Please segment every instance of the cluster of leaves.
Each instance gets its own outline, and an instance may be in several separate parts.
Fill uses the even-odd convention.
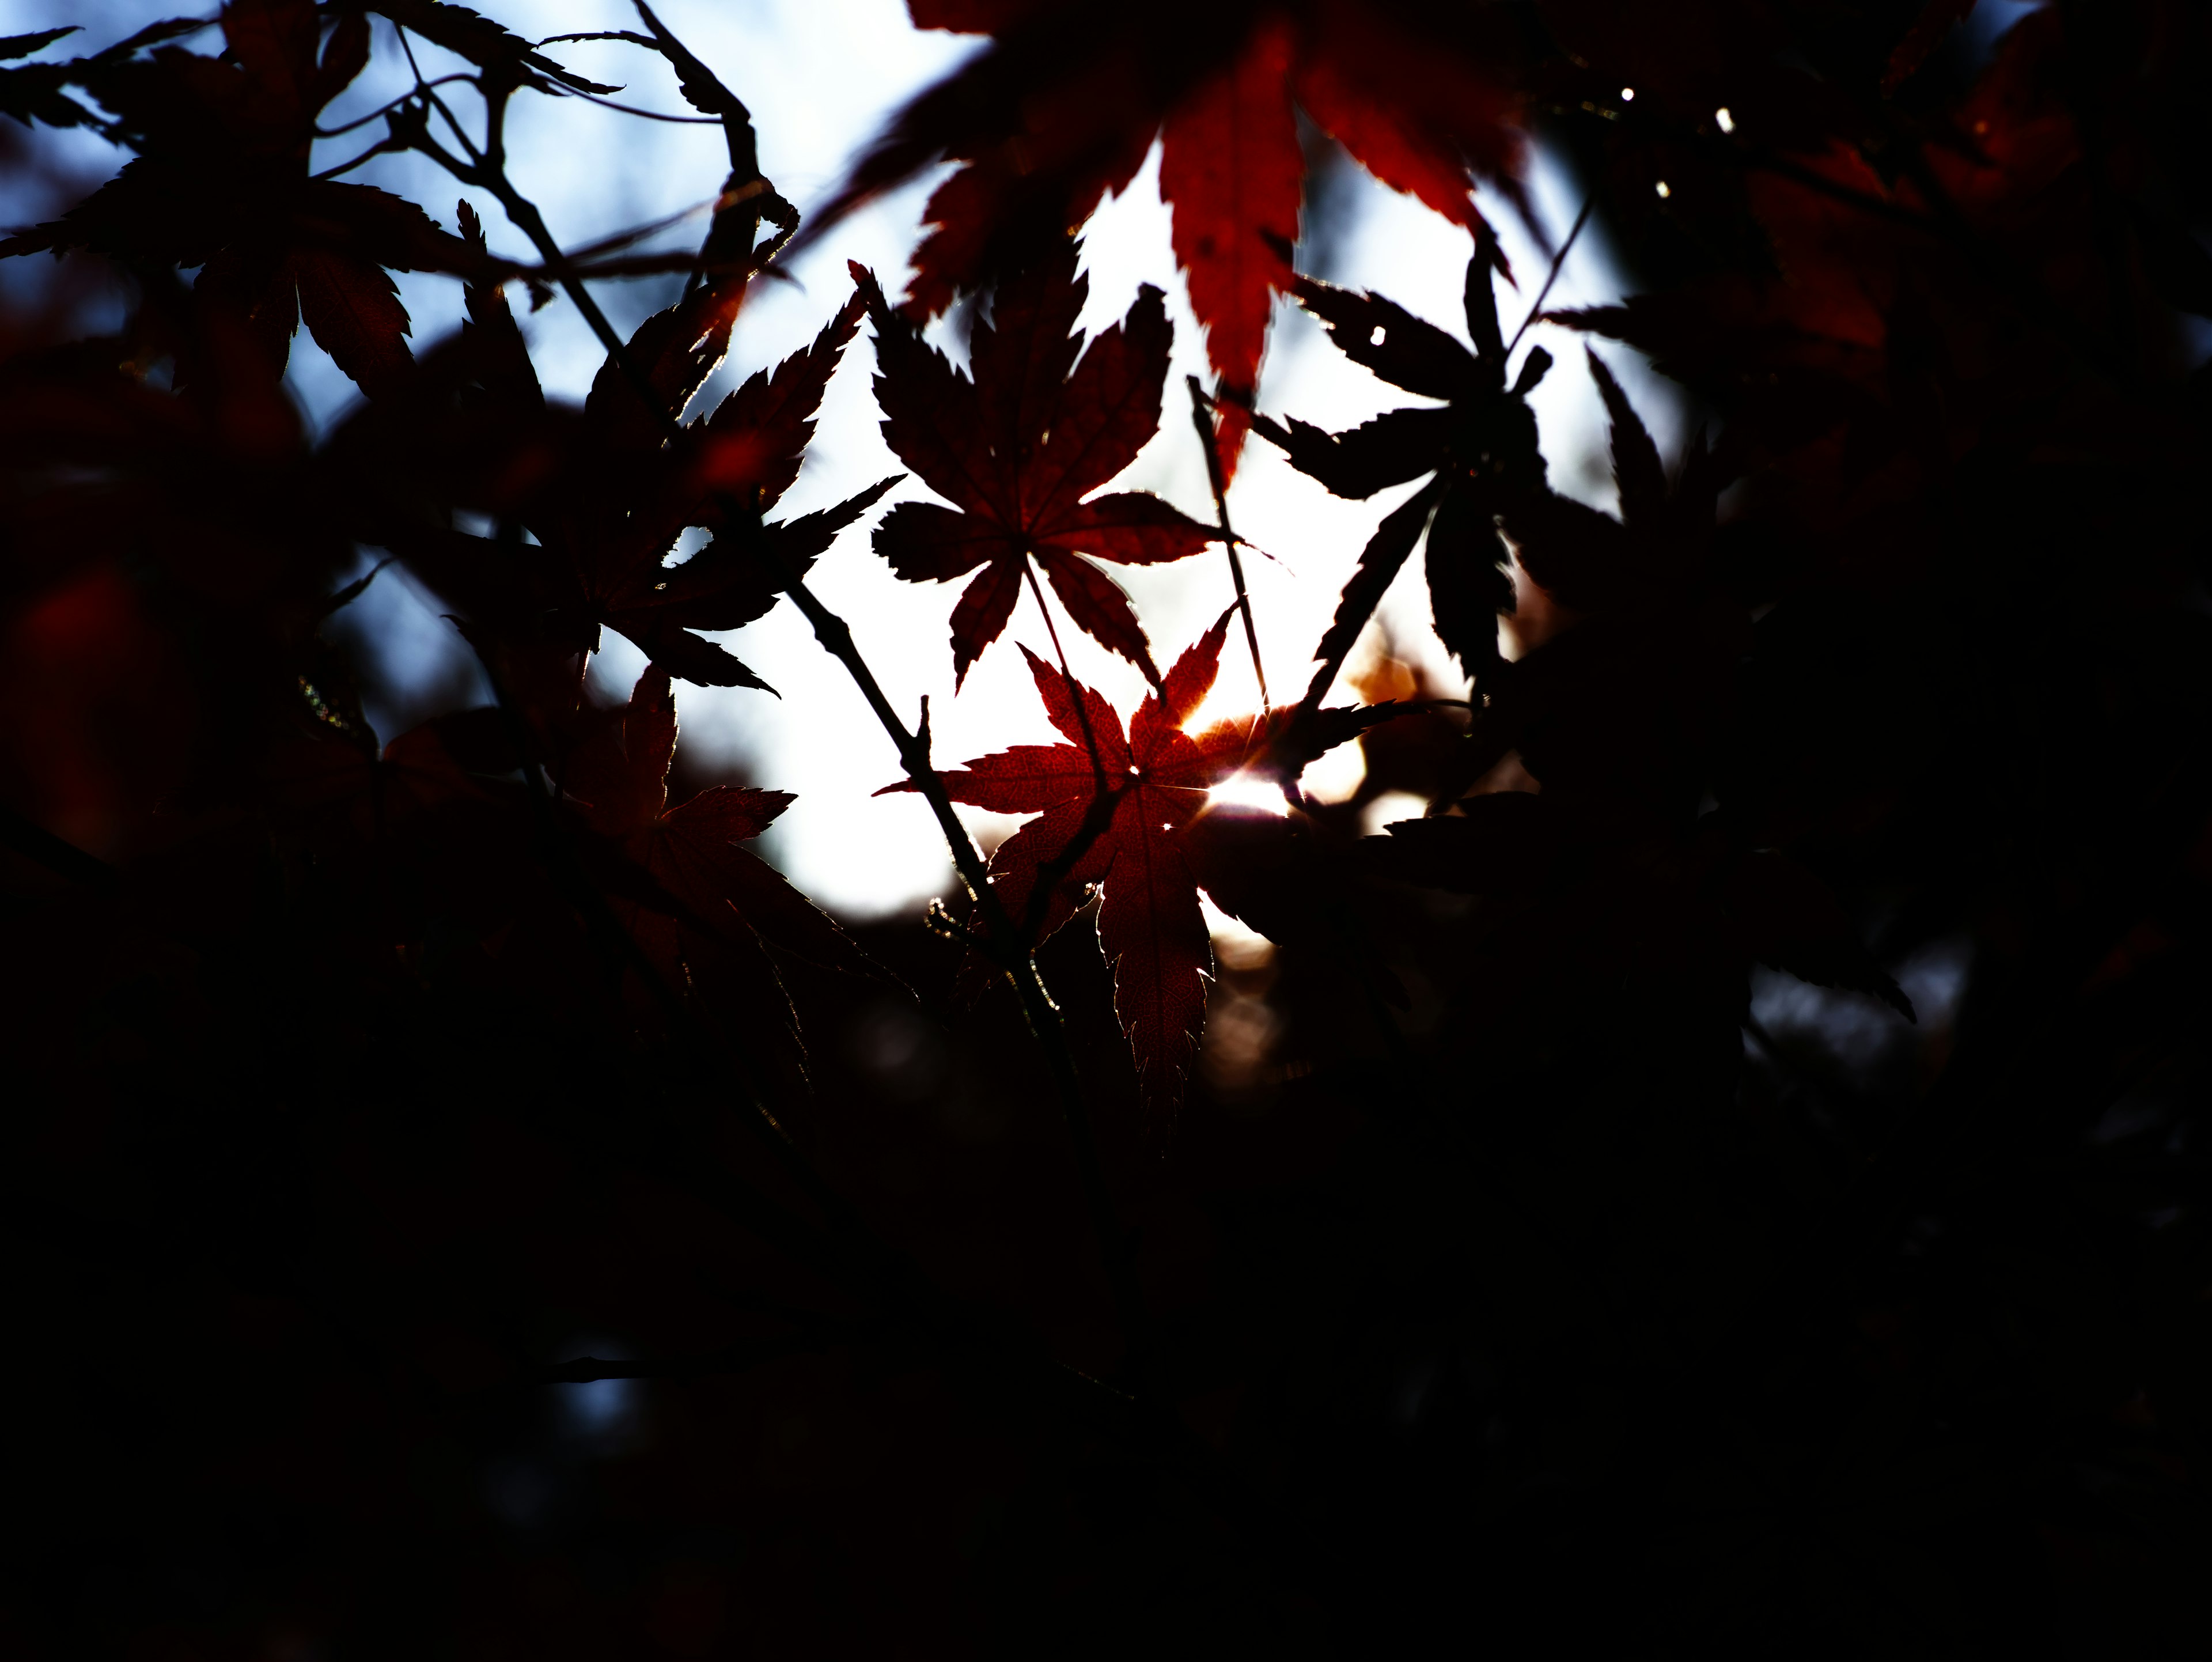
[[[64,28],[0,40],[0,112],[24,128],[91,127],[131,158],[70,211],[0,246],[119,271],[135,297],[119,331],[50,344],[0,314],[0,804],[9,959],[10,1298],[47,1363],[9,1438],[19,1485],[5,1624],[59,1654],[501,1647],[541,1654],[1409,1651],[1445,1630],[1507,1649],[1566,1647],[2164,1653],[2195,1592],[2212,1387],[2202,1158],[2212,951],[2212,676],[2201,490],[2211,416],[2186,317],[2212,315],[2212,177],[2191,113],[2212,32],[2163,0],[2032,9],[1976,60],[1956,0],[1138,4],[914,0],[915,22],[991,39],[899,114],[807,231],[763,177],[746,107],[653,12],[598,39],[652,54],[728,139],[732,173],[697,253],[565,252],[504,172],[510,100],[612,94],[486,17],[431,0],[237,0],[72,59]],[[1077,227],[1158,141],[1177,253],[1214,367],[1217,479],[1254,433],[1320,490],[1361,501],[1394,489],[1293,705],[1202,721],[1243,596],[1164,670],[1109,567],[1181,561],[1231,534],[1115,482],[1159,429],[1170,330],[1157,289],[1085,344]],[[856,678],[946,832],[969,894],[928,923],[839,926],[746,849],[791,799],[696,771],[678,744],[678,683],[767,690],[719,640],[788,598]],[[872,534],[898,577],[951,581],[954,691],[1031,592],[1054,653],[1024,649],[1057,743],[1015,746],[939,774],[806,579],[897,482],[783,520],[827,387],[867,318],[888,445],[939,502],[902,501]],[[1466,333],[1295,271],[1306,154],[1327,141],[1469,231]],[[749,282],[852,206],[948,159],[902,307],[865,270],[811,344],[690,416],[728,351]],[[1525,216],[1518,179],[1538,137],[1577,176],[1637,292],[1504,332],[1479,184]],[[1670,458],[1595,349],[1618,514],[1561,493],[1527,399],[1577,332],[1640,350],[1681,388],[1689,436]],[[483,678],[386,740],[362,713],[374,665],[344,625],[387,557],[453,613]],[[1341,434],[1268,410],[1257,377],[1277,295],[1411,404]],[[430,41],[470,66],[477,129],[417,78],[365,155],[318,174],[319,122],[385,40]],[[482,225],[339,177],[393,149],[423,154],[499,204],[537,261],[496,257]],[[545,394],[504,285],[578,306],[609,350],[580,406]],[[1357,648],[1419,546],[1433,621],[1462,677],[1446,686]],[[365,396],[313,443],[282,378],[301,321]],[[1057,653],[1061,617],[1142,671],[1151,692],[1126,720]],[[392,272],[461,281],[469,321],[416,356]],[[624,337],[590,284],[677,271],[682,292]],[[1356,740],[1367,771],[1348,802],[1306,798],[1304,764]],[[963,373],[921,332],[963,289],[982,295]],[[618,705],[586,673],[609,629],[649,661]],[[950,804],[1032,816],[982,861]],[[1280,781],[1287,815],[1220,807],[1237,776]],[[1265,939],[1218,962],[1202,899]],[[1371,810],[1410,794],[1429,810],[1376,832]]]
[[[471,251],[410,202],[376,188],[310,175],[310,155],[319,114],[367,65],[371,36],[366,13],[347,13],[323,42],[322,21],[312,5],[235,7],[223,17],[225,52],[218,58],[161,43],[202,26],[160,24],[106,52],[66,64],[44,66],[21,113],[70,125],[94,125],[137,153],[114,178],[57,222],[0,242],[0,255],[85,249],[154,268],[201,267],[200,291],[243,320],[278,372],[302,317],[319,345],[365,390],[387,391],[409,367],[409,321],[388,271],[467,271]],[[112,117],[100,121],[64,89],[79,87]]]
[[[1305,165],[1296,121],[1300,109],[1381,180],[1464,226],[1482,223],[1468,188],[1470,167],[1517,201],[1523,137],[1504,69],[1514,59],[1510,24],[1481,10],[1382,3],[1224,4],[1195,16],[1158,4],[1123,8],[1109,21],[1065,0],[1006,0],[1006,3],[915,4],[917,25],[992,35],[991,46],[903,109],[824,210],[819,226],[947,156],[963,164],[933,194],[924,216],[935,227],[917,252],[911,310],[927,317],[995,277],[1039,230],[1082,223],[1103,197],[1128,185],[1158,136],[1163,142],[1161,192],[1173,206],[1173,240],[1220,380],[1249,403],[1258,375],[1273,295],[1291,290]],[[1242,429],[1234,408],[1222,435],[1224,460],[1233,466]]]

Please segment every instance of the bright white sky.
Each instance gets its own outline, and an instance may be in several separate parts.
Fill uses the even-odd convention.
[[[743,760],[757,782],[798,794],[762,849],[823,905],[860,916],[910,909],[951,884],[949,859],[920,799],[871,794],[900,776],[892,749],[848,679],[787,605],[727,642],[783,695],[684,686],[678,701],[685,742]],[[969,39],[915,31],[901,0],[665,0],[658,14],[754,111],[764,170],[803,212],[820,201],[891,109],[975,47]],[[848,618],[889,695],[909,718],[928,695],[940,764],[1050,737],[1015,640],[1049,651],[1030,598],[955,700],[946,622],[960,587],[901,584],[869,546],[868,521],[823,557],[812,586]],[[509,128],[514,176],[570,247],[711,198],[727,167],[719,129],[637,121],[575,100],[520,97]],[[1247,559],[1271,687],[1294,693],[1366,536],[1410,485],[1364,503],[1340,502],[1255,442],[1231,491],[1234,522],[1277,560]],[[1176,334],[1163,429],[1119,484],[1154,490],[1203,521],[1212,517],[1201,459],[1182,396],[1184,373],[1204,370],[1201,339],[1172,261],[1153,160],[1090,228],[1088,330],[1119,317],[1145,281],[1165,289]],[[695,412],[742,376],[802,345],[848,295],[847,259],[870,264],[896,293],[917,235],[927,180],[843,224],[796,265],[797,284],[759,284],[736,329],[731,359]],[[1361,175],[1332,280],[1374,289],[1463,337],[1461,288],[1469,244],[1463,232]],[[1340,429],[1406,399],[1344,359],[1295,307],[1279,307],[1262,382],[1261,405]],[[782,513],[808,512],[901,469],[878,432],[866,331],[830,387],[817,441]],[[1555,487],[1611,508],[1601,414],[1575,336],[1540,325],[1528,332],[1561,361],[1534,399]],[[431,598],[393,568],[356,604],[394,677],[431,679],[466,654]],[[1231,598],[1225,562],[1216,549],[1178,565],[1124,575],[1163,667]],[[0,0],[0,34],[76,21],[95,47],[178,7],[98,0]],[[601,356],[579,318],[559,301],[524,321],[549,392],[580,397]],[[552,49],[592,79],[625,84],[624,102],[689,114],[660,61],[626,46],[592,44]],[[640,27],[617,0],[479,0],[479,9],[526,35]],[[451,228],[458,187],[425,160],[385,157],[353,176],[410,194]],[[1400,647],[1444,670],[1415,561],[1384,605]],[[1617,296],[1620,284],[1598,236],[1584,234],[1547,304],[1595,304]],[[1632,353],[1605,349],[1669,457],[1681,440],[1674,395]],[[295,348],[294,382],[319,423],[341,415],[353,390],[302,332]],[[1500,300],[1510,334],[1547,267],[1510,209],[1486,203],[1522,286]],[[1137,673],[1062,623],[1073,667],[1127,713],[1143,692]],[[458,324],[459,284],[417,276],[402,280],[419,348]],[[1540,158],[1532,194],[1556,241],[1580,204],[1572,184]],[[325,117],[325,126],[378,106],[406,86],[385,62]],[[1242,649],[1226,652],[1216,709],[1255,708],[1252,668]],[[642,667],[636,651],[611,633],[594,673],[619,695]],[[600,291],[618,324],[635,323],[661,297],[644,285],[608,283]],[[476,198],[496,249],[530,252],[488,199]],[[1309,779],[1333,795],[1356,783],[1327,761]],[[342,137],[319,148],[319,167],[353,155],[362,141]],[[88,170],[113,166],[96,141],[76,140]],[[978,813],[977,831],[994,838],[1011,823]],[[456,67],[419,48],[427,75]],[[929,494],[910,480],[890,500]]]

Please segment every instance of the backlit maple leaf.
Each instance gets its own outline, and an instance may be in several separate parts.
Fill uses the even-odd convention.
[[[1504,18],[1482,7],[1443,8],[1391,0],[1237,0],[1197,7],[1155,0],[1105,9],[1066,0],[908,0],[918,26],[992,34],[992,44],[901,111],[808,232],[815,235],[855,207],[947,157],[963,164],[932,196],[924,216],[934,228],[916,254],[910,309],[927,317],[1000,274],[1031,238],[1082,224],[1107,192],[1121,190],[1135,174],[1157,134],[1164,137],[1160,190],[1173,209],[1173,240],[1217,374],[1228,393],[1223,448],[1231,464],[1260,364],[1273,296],[1291,288],[1304,167],[1294,112],[1300,108],[1377,179],[1468,228],[1480,222],[1468,186],[1480,175],[1517,198],[1522,141],[1507,73],[1517,45]]]
[[[988,868],[993,889],[1017,925],[1030,913],[1037,883],[1057,877],[1037,936],[1048,937],[1097,889],[1099,944],[1115,975],[1115,1010],[1132,1049],[1149,1118],[1162,1125],[1173,1115],[1204,1020],[1212,947],[1198,899],[1204,880],[1184,846],[1194,826],[1212,812],[1208,792],[1255,761],[1291,713],[1223,721],[1191,734],[1184,727],[1212,686],[1231,613],[1226,613],[1178,659],[1125,728],[1108,701],[1024,648],[1045,711],[1067,743],[1014,746],[942,775],[952,799],[1003,813],[1036,814],[996,849]],[[1102,830],[1091,813],[1103,786],[1112,805]],[[878,794],[915,788],[904,782]]]
[[[1118,585],[1085,555],[1129,565],[1170,562],[1196,552],[1218,535],[1154,496],[1136,490],[1091,495],[1125,469],[1158,429],[1171,334],[1158,289],[1146,285],[1122,321],[1096,336],[1078,361],[1075,322],[1088,290],[1071,242],[1009,279],[998,292],[990,320],[976,324],[969,343],[974,380],[962,374],[889,307],[870,273],[854,265],[876,328],[879,372],[874,384],[889,446],[926,483],[957,506],[902,502],[877,529],[875,546],[903,580],[945,580],[975,572],[951,616],[956,684],[1006,624],[1034,559],[1077,624],[1159,683],[1141,628]]]
[[[750,519],[774,506],[794,481],[828,381],[856,331],[863,301],[857,294],[824,326],[814,342],[769,372],[758,371],[675,440],[664,443],[659,417],[644,412],[636,392],[611,361],[600,370],[585,408],[585,427],[598,453],[590,468],[558,483],[542,508],[524,517],[544,542],[568,554],[582,582],[587,608],[678,676],[705,685],[767,685],[728,652],[690,631],[733,630],[767,613],[781,591],[785,572],[804,574],[834,539],[897,481],[888,478],[830,508],[776,524],[756,525]],[[629,345],[630,361],[644,366],[666,409],[681,411],[721,360],[744,283],[741,277],[701,289],[689,300],[646,321]],[[714,529],[715,539],[673,568],[663,567],[685,527]]]

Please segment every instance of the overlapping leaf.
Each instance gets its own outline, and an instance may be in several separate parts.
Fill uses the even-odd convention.
[[[526,40],[469,8],[437,0],[340,0],[341,9],[356,15],[364,11],[374,11],[475,65],[494,82],[550,94],[566,90],[599,94],[615,94],[620,88],[592,82],[572,72]]]
[[[1543,489],[1500,497],[1497,514],[1531,578],[1581,624],[1524,658],[1484,714],[1472,745],[1484,758],[1513,745],[1539,789],[1483,792],[1460,801],[1454,814],[1401,822],[1362,846],[1370,868],[1393,879],[1524,906],[1532,901],[1620,911],[1611,927],[1628,936],[1680,932],[1700,950],[1765,963],[1816,983],[1867,992],[1911,1015],[1910,1002],[1868,953],[1847,915],[1816,875],[1771,849],[1747,851],[1730,842],[1733,823],[1718,817],[1699,828],[1679,782],[1701,775],[1733,664],[1744,648],[1740,608],[1709,596],[1717,502],[1724,470],[1699,431],[1672,478],[1647,429],[1605,362],[1592,350],[1587,362],[1610,420],[1610,443],[1621,520]],[[1573,874],[1572,900],[1551,892],[1559,873]],[[1668,910],[1667,930],[1629,904]],[[1560,928],[1553,912],[1537,911],[1530,928]],[[1717,622],[1734,612],[1736,630]]]
[[[1498,516],[1530,577],[1558,603],[1582,614],[1680,604],[1703,580],[1713,539],[1717,503],[1728,465],[1708,445],[1702,429],[1692,435],[1680,468],[1670,479],[1646,427],[1604,361],[1592,350],[1586,359],[1609,417],[1610,450],[1622,517],[1618,521],[1584,504],[1548,490],[1521,493],[1498,503]]]
[[[1507,503],[1543,491],[1544,466],[1526,396],[1550,366],[1549,354],[1532,348],[1510,387],[1492,285],[1492,247],[1486,228],[1467,270],[1465,313],[1474,350],[1387,299],[1300,278],[1295,291],[1346,355],[1395,387],[1443,404],[1391,411],[1348,432],[1333,435],[1294,418],[1286,424],[1255,416],[1255,429],[1284,449],[1291,463],[1342,496],[1361,500],[1387,487],[1429,476],[1424,488],[1386,516],[1368,544],[1315,655],[1321,662],[1308,702],[1321,697],[1400,569],[1425,534],[1428,581],[1437,634],[1480,685],[1497,664],[1497,615],[1512,608],[1513,593],[1494,519]]]
[[[1379,180],[1465,226],[1480,222],[1468,186],[1479,175],[1514,193],[1522,145],[1516,99],[1506,88],[1518,44],[1501,19],[1480,8],[1419,7],[1376,0],[1307,0],[1290,4],[1232,3],[1195,9],[1153,1],[1104,10],[1065,0],[996,4],[911,0],[916,24],[993,35],[993,44],[902,110],[817,222],[815,231],[945,156],[962,165],[933,195],[925,215],[934,228],[918,251],[911,307],[927,316],[1000,275],[1034,237],[1083,223],[1104,194],[1127,184],[1164,124],[1161,189],[1173,207],[1173,238],[1229,408],[1223,448],[1231,463],[1261,362],[1272,296],[1290,289],[1304,167],[1293,111],[1302,109]]]
[[[1044,708],[1065,743],[1014,746],[942,776],[953,799],[1004,813],[1037,815],[998,848],[990,863],[991,886],[1015,926],[1042,908],[1041,939],[1060,928],[1096,889],[1101,894],[1097,923],[1101,947],[1115,974],[1115,1008],[1136,1062],[1148,1115],[1164,1124],[1181,1099],[1185,1073],[1203,1024],[1212,947],[1198,901],[1206,878],[1186,847],[1195,826],[1211,812],[1208,792],[1256,759],[1290,714],[1217,722],[1193,734],[1185,727],[1212,686],[1231,614],[1225,613],[1172,667],[1127,727],[1103,697],[1024,649]],[[1242,911],[1254,902],[1241,892],[1232,904]],[[1036,892],[1044,880],[1054,886],[1041,902]]]
[[[1542,597],[1546,613],[1522,634],[1526,656],[1492,676],[1492,689],[1457,767],[1445,770],[1441,801],[1456,797],[1512,749],[1548,793],[1607,802],[1613,829],[1677,819],[1687,807],[1662,780],[1698,766],[1728,691],[1731,665],[1744,648],[1742,606],[1718,585],[1715,510],[1729,466],[1696,431],[1680,466],[1670,477],[1645,426],[1603,360],[1591,351],[1587,362],[1610,418],[1611,449],[1623,516],[1620,520],[1540,485],[1498,494],[1492,515]]]
[[[863,302],[858,295],[834,316],[811,346],[751,377],[676,440],[613,361],[602,369],[581,411],[545,406],[518,329],[497,291],[471,288],[471,324],[453,349],[432,362],[420,400],[358,417],[339,443],[367,510],[362,535],[401,551],[429,582],[514,640],[528,640],[580,661],[603,624],[625,635],[667,672],[699,684],[766,687],[744,663],[697,632],[733,630],[767,613],[791,575],[803,573],[894,481],[885,480],[833,507],[777,523],[759,521],[795,480],[826,383],[857,329]],[[626,355],[664,410],[682,411],[722,359],[744,285],[742,278],[708,285],[640,326]],[[454,508],[500,515],[534,535],[539,546],[467,534],[449,523]],[[715,538],[680,563],[667,564],[685,528],[713,529]],[[428,495],[401,497],[386,483],[394,477],[430,484]]]
[[[1171,334],[1158,289],[1145,287],[1122,321],[1097,335],[1077,359],[1075,322],[1088,290],[1071,243],[1010,278],[999,290],[990,320],[978,323],[969,343],[974,379],[960,374],[887,304],[872,277],[855,266],[877,332],[878,368],[875,387],[889,446],[922,480],[955,505],[900,503],[877,530],[875,547],[906,581],[944,581],[975,573],[951,618],[956,683],[1005,627],[1034,560],[1077,625],[1158,680],[1142,630],[1121,590],[1093,559],[1136,565],[1177,560],[1198,551],[1218,534],[1148,492],[1096,492],[1127,467],[1158,429]]]
[[[173,19],[150,25],[115,45],[86,58],[57,62],[21,64],[0,70],[0,113],[27,126],[33,122],[63,128],[99,125],[99,116],[68,90],[97,78],[107,66],[125,60],[140,49],[195,32],[207,25],[199,19]],[[70,26],[0,39],[0,63],[28,58],[80,30],[80,26]]]
[[[309,176],[316,114],[354,79],[368,59],[368,20],[358,12],[345,14],[318,53],[320,20],[312,0],[239,0],[222,14],[227,54],[216,58],[166,46],[141,58],[135,49],[179,32],[163,25],[68,68],[67,78],[117,114],[111,131],[140,153],[113,178],[58,220],[0,242],[0,255],[86,248],[127,261],[201,268],[200,288],[248,322],[275,372],[282,369],[301,320],[344,372],[373,395],[393,392],[410,369],[410,321],[387,271],[483,271],[491,262],[439,227],[416,205],[376,188]],[[46,100],[32,109],[50,118],[65,113]]]
[[[635,897],[613,896],[617,919],[636,937],[668,985],[711,997],[720,1011],[755,1027],[771,1013],[787,1034],[796,1026],[773,963],[763,950],[763,942],[806,961],[863,976],[878,973],[849,936],[760,858],[739,845],[761,835],[794,799],[787,792],[736,787],[713,787],[669,809],[665,782],[678,734],[674,697],[668,672],[656,666],[644,672],[625,708],[611,713],[569,758],[563,781],[592,832],[613,843],[650,880]]]

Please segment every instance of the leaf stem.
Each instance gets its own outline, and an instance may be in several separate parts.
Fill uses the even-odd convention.
[[[1025,556],[1023,562],[1025,579],[1038,606],[1076,716],[1093,769],[1095,788],[1101,796],[1106,794],[1109,785],[1101,752],[1079,686],[1073,674],[1033,563]]]
[[[426,89],[455,82],[474,82],[477,77],[466,72],[451,73],[427,82],[419,79],[416,88],[366,114],[336,127],[325,129],[319,125],[313,129],[313,137],[318,140],[326,140],[340,137],[389,115],[420,95]]]
[[[1554,257],[1546,280],[1505,350],[1508,356],[1541,314],[1544,304],[1561,272],[1565,264],[1590,216],[1595,202],[1595,193],[1587,195],[1567,237]]]
[[[1237,539],[1231,526],[1226,502],[1226,479],[1212,422],[1207,418],[1210,402],[1202,391],[1196,374],[1187,375],[1194,425],[1200,437],[1217,511],[1217,522],[1228,558],[1237,607],[1241,612],[1260,694],[1263,721],[1271,705],[1265,673]]]
[[[1108,777],[1081,688],[1073,677],[1032,563],[1024,557],[1024,574],[1042,613],[1093,766],[1094,795],[1075,834],[1052,859],[1041,862],[1024,904],[1018,943],[1029,947],[1049,910],[1051,896],[1111,823],[1117,794]]]

